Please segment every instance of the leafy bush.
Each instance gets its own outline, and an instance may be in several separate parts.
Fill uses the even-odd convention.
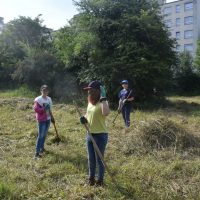
[[[192,55],[188,52],[186,51],[179,54],[179,61],[176,70],[174,71],[175,79],[175,87],[179,93],[184,94],[190,94],[190,95],[197,91],[199,91],[200,87],[200,77],[198,73],[198,67],[195,66],[194,63]]]
[[[16,69],[12,76],[14,80],[17,80],[18,82],[27,84],[32,87],[38,87],[42,85],[43,84],[47,84],[52,87],[60,69],[62,66],[55,57],[50,53],[46,51],[42,52],[42,51],[33,50],[24,60],[18,62]]]

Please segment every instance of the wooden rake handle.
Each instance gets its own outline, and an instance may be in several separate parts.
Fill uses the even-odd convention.
[[[90,136],[92,142],[95,150],[97,154],[100,158],[104,166],[110,177],[112,181],[118,189],[118,186],[112,174],[105,161],[103,156],[98,147],[91,133],[90,132],[88,127],[87,124],[84,124],[85,127],[89,136]],[[74,100],[74,104],[77,111],[79,115],[80,118],[82,115],[76,103],[75,102]]]

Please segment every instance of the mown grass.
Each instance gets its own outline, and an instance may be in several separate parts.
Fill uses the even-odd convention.
[[[167,107],[152,111],[147,111],[135,110],[131,113],[132,123],[130,130],[125,134],[123,130],[123,123],[120,115],[117,119],[115,125],[111,124],[116,113],[113,110],[108,117],[107,122],[109,129],[109,142],[106,152],[105,159],[118,185],[116,188],[107,172],[105,176],[105,182],[106,186],[102,188],[90,187],[84,184],[87,177],[87,156],[85,144],[85,128],[79,124],[79,118],[73,105],[55,104],[53,109],[59,134],[61,135],[62,141],[58,146],[53,141],[55,134],[53,127],[51,126],[46,143],[46,149],[47,151],[42,159],[38,160],[33,159],[37,129],[32,106],[32,99],[22,99],[18,98],[12,99],[5,98],[4,94],[0,95],[2,98],[0,102],[0,199],[37,199],[44,200],[48,199],[87,200],[130,200],[134,199],[139,200],[155,200],[159,199],[164,200],[191,200],[200,200],[200,169],[199,148],[198,144],[200,127],[199,122],[200,115],[199,108],[200,97],[179,99],[179,97],[173,98],[169,98],[170,103]],[[84,113],[85,110],[83,106],[80,110]],[[184,147],[185,142],[188,144]]]

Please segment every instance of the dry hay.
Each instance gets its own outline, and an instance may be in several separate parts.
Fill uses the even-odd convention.
[[[167,148],[171,148],[175,151],[185,151],[190,149],[193,148],[195,149],[200,147],[200,138],[197,137],[182,126],[181,125],[174,122],[163,117],[158,119],[153,119],[149,121],[145,122],[140,122],[140,124],[133,130],[128,133],[124,139],[120,141],[120,146],[122,146],[122,148],[125,154],[141,153],[145,153],[149,152],[153,150],[161,150]]]

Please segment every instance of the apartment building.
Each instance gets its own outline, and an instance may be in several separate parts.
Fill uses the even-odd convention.
[[[171,34],[171,37],[176,38],[177,42],[176,49],[177,52],[180,52],[186,50],[190,52],[193,56],[195,56],[197,45],[197,40],[200,39],[200,0],[179,0],[169,3],[165,3],[167,2],[163,1],[163,5],[161,5],[161,12],[164,17],[164,21]]]

